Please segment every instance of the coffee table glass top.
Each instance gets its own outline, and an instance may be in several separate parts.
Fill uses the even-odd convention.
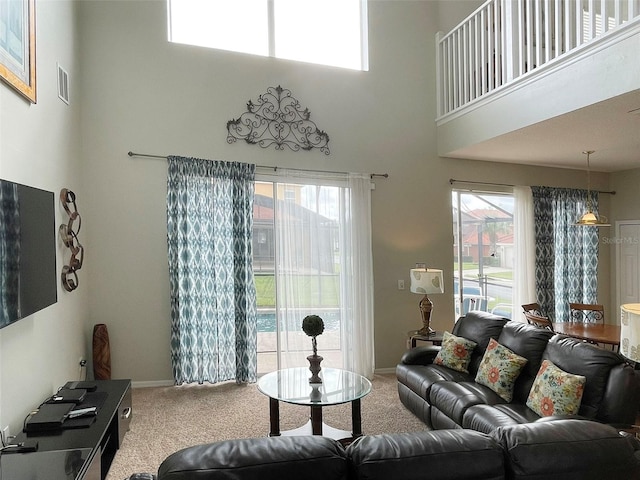
[[[365,377],[356,373],[336,368],[322,368],[319,375],[322,380],[321,384],[310,385],[309,380],[311,373],[307,367],[298,367],[275,371],[262,376],[257,383],[258,389],[264,394],[274,399],[285,402],[295,404],[313,406],[333,405],[350,402],[366,396],[371,390],[371,382]]]

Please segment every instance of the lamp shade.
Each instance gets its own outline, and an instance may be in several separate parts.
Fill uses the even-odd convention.
[[[612,226],[607,222],[606,217],[599,217],[590,210],[589,210],[577,221],[575,225],[580,226],[602,226],[600,227],[608,226]]]
[[[633,362],[640,362],[640,304],[623,304],[621,307],[621,332],[620,353]]]
[[[423,294],[427,294],[444,293],[443,278],[443,270],[424,268],[410,269],[411,284],[410,289],[412,293]]]

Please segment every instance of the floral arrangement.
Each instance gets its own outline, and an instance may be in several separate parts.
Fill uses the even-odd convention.
[[[316,315],[308,315],[303,319],[302,324],[302,329],[306,335],[311,336],[312,340],[313,354],[317,356],[317,344],[316,337],[322,334],[324,330],[324,323],[322,318]]]

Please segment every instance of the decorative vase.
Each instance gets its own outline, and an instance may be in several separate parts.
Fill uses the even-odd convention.
[[[311,371],[312,375],[309,379],[309,384],[322,384],[322,379],[318,375],[321,370],[320,364],[323,359],[323,357],[315,353],[307,357],[310,364],[309,370]]]
[[[111,380],[111,370],[110,347],[109,336],[106,324],[95,324],[93,332],[93,363],[94,379],[99,380]]]

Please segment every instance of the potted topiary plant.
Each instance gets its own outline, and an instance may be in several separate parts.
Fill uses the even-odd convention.
[[[310,383],[322,383],[322,379],[318,375],[321,369],[320,364],[324,357],[317,355],[317,336],[322,334],[324,330],[324,323],[321,317],[314,315],[307,315],[302,322],[302,329],[306,335],[312,337],[312,344],[313,354],[307,357],[310,364],[310,371],[312,372],[312,376],[309,380]]]

